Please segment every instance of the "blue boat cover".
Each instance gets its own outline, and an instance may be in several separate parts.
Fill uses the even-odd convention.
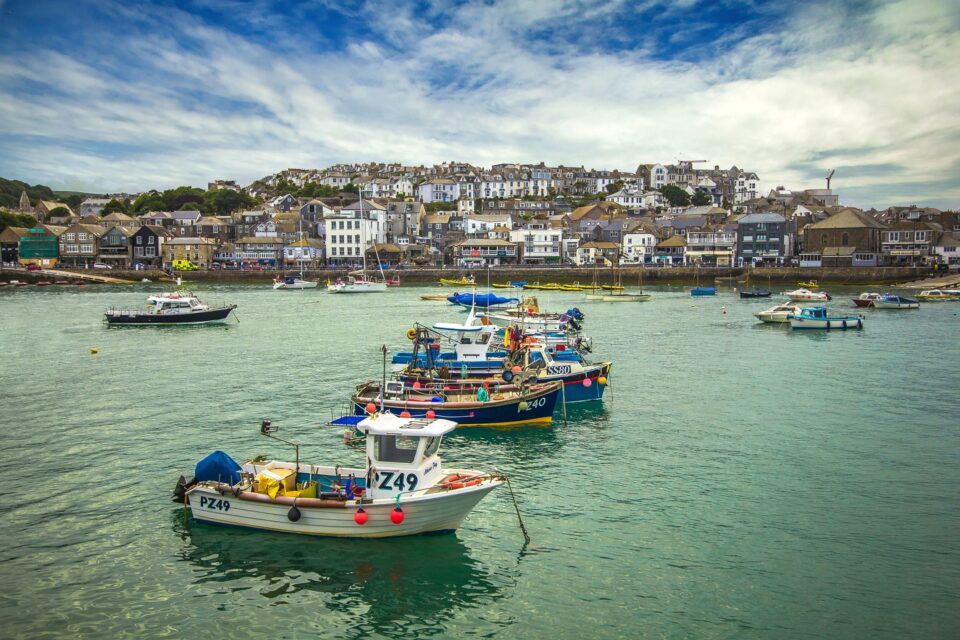
[[[449,296],[447,300],[452,303],[468,306],[487,307],[508,304],[512,302],[518,302],[518,298],[503,298],[490,293],[473,295],[471,292],[462,294]]]
[[[210,454],[197,463],[194,474],[197,481],[213,481],[226,482],[230,484],[235,484],[240,482],[240,465],[224,452],[218,450]]]
[[[368,416],[346,415],[332,420],[329,424],[333,426],[356,426]]]

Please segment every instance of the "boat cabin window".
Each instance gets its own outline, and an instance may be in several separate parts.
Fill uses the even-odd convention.
[[[439,448],[442,437],[435,437],[433,438],[425,438],[426,442],[424,454],[424,457],[428,457],[436,454]]]
[[[374,454],[377,461],[383,462],[406,463],[412,463],[416,457],[416,453],[420,438],[407,436],[385,435],[375,436],[374,447]]]
[[[478,336],[477,343],[478,344],[488,344],[490,339],[490,334],[488,333],[482,333]]]

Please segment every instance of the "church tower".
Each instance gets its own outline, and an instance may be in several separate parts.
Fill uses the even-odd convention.
[[[29,213],[33,211],[29,199],[25,190],[24,190],[20,196],[19,205],[19,211],[22,212]]]

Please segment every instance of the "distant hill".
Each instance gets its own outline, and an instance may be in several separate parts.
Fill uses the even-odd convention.
[[[48,187],[43,185],[37,185],[31,186],[24,182],[16,180],[11,180],[0,177],[0,207],[4,207],[15,209],[18,207],[21,194],[25,189],[31,202],[35,204],[39,200],[59,200],[55,193]]]

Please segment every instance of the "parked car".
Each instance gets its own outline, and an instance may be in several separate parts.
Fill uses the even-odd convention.
[[[110,269],[113,268],[109,265],[105,263],[100,262],[96,262],[91,266],[95,269]]]
[[[37,271],[41,270],[41,266],[36,264],[30,264],[26,265],[26,270],[31,271]]]

